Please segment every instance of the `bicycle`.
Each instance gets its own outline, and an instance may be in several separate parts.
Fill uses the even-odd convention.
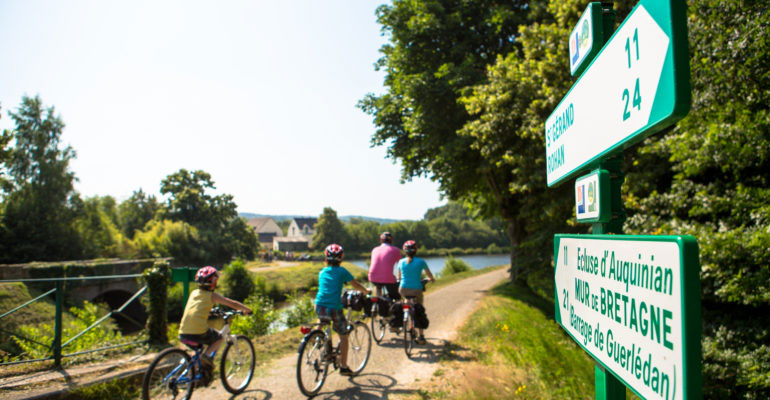
[[[389,326],[387,317],[383,317],[379,310],[383,306],[385,310],[384,314],[389,316],[389,309],[392,304],[400,299],[400,295],[391,293],[387,288],[384,288],[386,294],[383,293],[383,296],[368,296],[372,302],[370,314],[371,318],[370,322],[372,335],[377,344],[381,343],[387,331]]]
[[[329,366],[332,365],[335,370],[339,368],[340,343],[333,347],[331,328],[332,322],[330,318],[321,318],[319,323],[308,326],[299,327],[304,336],[298,349],[297,374],[297,380],[300,391],[306,396],[311,397],[315,396],[320,390],[325,381]],[[371,335],[365,323],[358,319],[351,321],[352,308],[347,308],[346,316],[349,347],[348,356],[348,363],[354,376],[361,372],[367,364],[371,351]]]
[[[158,399],[190,399],[194,388],[207,385],[210,377],[205,377],[200,359],[206,345],[196,342],[184,340],[182,342],[194,351],[192,356],[185,350],[178,348],[170,348],[162,351],[151,363],[143,379],[142,396],[143,400]],[[213,308],[211,316],[224,318],[224,327],[219,331],[226,341],[220,363],[220,378],[225,389],[232,394],[237,394],[244,391],[253,377],[255,365],[255,352],[253,344],[247,336],[230,334],[230,325],[232,316],[243,314],[239,311],[229,311],[225,312]]]

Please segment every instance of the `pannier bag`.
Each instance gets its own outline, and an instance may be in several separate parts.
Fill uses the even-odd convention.
[[[425,307],[421,304],[414,304],[414,313],[415,327],[419,329],[427,329],[429,325],[429,321],[427,317]]]
[[[362,295],[363,308],[363,312],[366,318],[371,316],[372,306],[372,299],[365,295]]]
[[[342,293],[342,304],[344,308],[350,308],[354,311],[361,311],[364,307],[364,297],[362,293],[358,291],[347,290]]]
[[[395,302],[390,305],[389,309],[391,317],[389,324],[391,327],[396,328],[403,326],[403,310],[401,302]]]
[[[386,298],[382,297],[380,298],[379,299],[379,303],[378,312],[381,317],[386,318],[390,316],[391,314],[390,309],[392,302]]]

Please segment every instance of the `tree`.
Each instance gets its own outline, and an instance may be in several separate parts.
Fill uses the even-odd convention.
[[[3,130],[0,134],[0,191],[7,191],[11,189],[11,183],[7,177],[7,167],[6,163],[10,160],[11,150],[7,148],[12,138],[12,132],[8,130]],[[0,119],[2,118],[1,112]]]
[[[770,369],[770,312],[770,186],[770,84],[770,15],[764,2],[696,0],[688,3],[688,21],[692,94],[691,112],[674,129],[649,139],[637,150],[636,163],[629,165],[624,196],[629,218],[625,228],[629,233],[662,234],[692,234],[699,242],[704,330],[703,350],[704,398],[770,398],[770,381],[766,372]]]
[[[322,214],[319,217],[315,225],[315,233],[312,242],[313,248],[319,250],[323,249],[328,245],[334,243],[341,245],[345,248],[345,244],[347,241],[347,235],[342,223],[339,219],[335,210],[330,207],[325,207]]]
[[[45,109],[39,97],[31,98],[24,96],[17,112],[8,113],[16,125],[11,133],[16,141],[6,162],[10,183],[0,216],[0,261],[5,262],[26,262],[36,260],[47,261],[78,258],[82,254],[77,234],[73,227],[74,214],[73,203],[78,196],[73,190],[74,174],[69,169],[69,161],[75,157],[75,153],[70,147],[61,145],[61,136],[65,125],[60,117],[55,115],[53,107]],[[7,137],[9,133],[4,131],[3,137]]]
[[[118,208],[117,219],[118,225],[125,236],[132,239],[137,231],[141,230],[149,221],[153,219],[160,208],[160,205],[154,196],[147,195],[140,189],[132,193],[131,197],[122,202]]]
[[[344,225],[346,233],[345,249],[350,251],[361,252],[368,251],[379,244],[379,236],[382,231],[379,223],[369,220],[365,220],[361,218],[353,218]]]
[[[161,257],[172,257],[178,262],[183,264],[202,265],[202,260],[206,260],[206,255],[200,243],[198,231],[195,227],[181,221],[159,220],[151,220],[143,230],[136,233],[133,243],[140,258]]]
[[[159,216],[174,221],[182,221],[196,228],[198,232],[202,252],[200,259],[194,261],[198,264],[206,264],[223,265],[236,257],[253,260],[259,250],[256,234],[237,214],[237,208],[232,195],[226,194],[212,196],[206,193],[206,189],[216,189],[209,173],[199,170],[190,172],[185,169],[179,171],[166,177],[161,183],[161,193],[169,196],[164,208],[160,210]]]
[[[130,257],[134,255],[133,247],[117,228],[115,220],[117,212],[115,199],[110,196],[100,197],[96,196],[83,200],[78,199],[74,204],[76,218],[72,221],[77,232],[82,245],[83,257],[88,258],[111,257]]]
[[[517,42],[519,26],[544,17],[540,3],[521,1],[498,1],[438,0],[408,1],[394,1],[393,6],[381,6],[377,12],[383,31],[390,34],[390,43],[381,49],[383,56],[377,66],[386,70],[385,85],[389,92],[381,96],[368,95],[358,105],[373,117],[377,129],[372,139],[374,146],[388,145],[388,157],[401,160],[402,180],[429,174],[439,185],[440,190],[451,199],[459,200],[474,209],[474,214],[486,217],[501,215],[509,224],[509,235],[513,249],[522,241],[525,230],[515,215],[521,207],[520,198],[508,191],[512,179],[512,170],[487,154],[469,134],[461,134],[460,130],[472,119],[459,98],[472,87],[487,82],[486,68],[497,56],[520,51]],[[519,265],[515,251],[512,255],[512,263]]]

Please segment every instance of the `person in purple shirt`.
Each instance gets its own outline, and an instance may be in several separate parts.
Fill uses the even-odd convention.
[[[381,245],[373,249],[371,255],[371,260],[368,277],[369,281],[375,285],[375,292],[377,297],[383,297],[382,288],[385,287],[389,298],[396,300],[401,299],[398,291],[398,287],[394,273],[394,265],[402,258],[401,253],[398,247],[392,245],[393,237],[387,230],[380,235]]]

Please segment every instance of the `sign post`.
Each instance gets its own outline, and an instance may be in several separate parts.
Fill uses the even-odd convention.
[[[644,399],[684,399],[701,397],[702,384],[700,370],[700,285],[697,241],[691,236],[575,235],[556,235],[554,245],[556,304],[555,319],[580,346],[597,361],[597,398],[614,399],[618,379],[621,389],[626,385]]]
[[[547,179],[548,187],[560,184],[588,169],[594,170],[575,181],[576,214],[578,221],[592,223],[592,235],[554,235],[555,319],[577,343],[595,359],[595,397],[602,400],[622,400],[627,386],[643,399],[697,399],[702,397],[700,333],[700,287],[697,242],[692,236],[622,236],[625,213],[621,195],[623,150],[675,123],[689,112],[690,95],[685,0],[641,0],[610,38],[609,34],[615,14],[609,6],[591,2],[570,36],[570,68],[573,75],[582,74],[548,119],[545,126]]]
[[[685,4],[684,0],[641,0],[594,59],[546,121],[545,133],[546,139],[547,182],[549,187],[575,176],[581,171],[594,167],[604,158],[615,154],[674,123],[686,115],[689,110],[690,94]]]

